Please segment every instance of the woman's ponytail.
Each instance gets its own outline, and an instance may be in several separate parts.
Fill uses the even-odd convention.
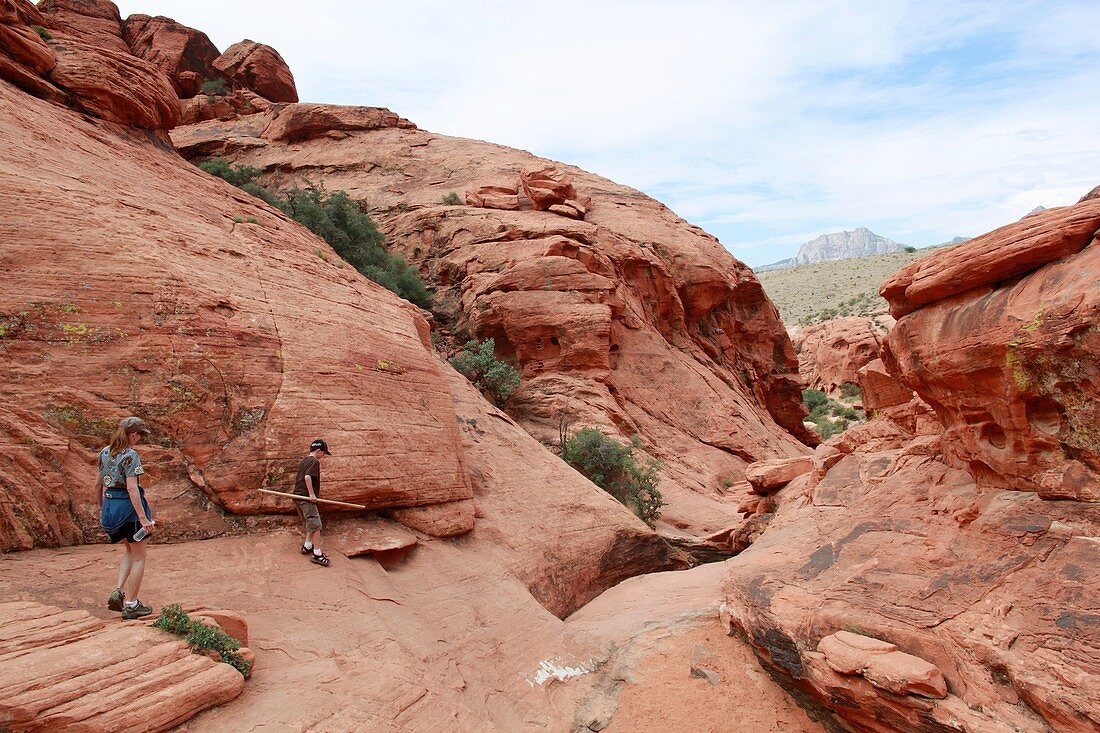
[[[130,448],[130,443],[129,436],[126,430],[121,425],[115,429],[110,439],[109,446],[110,457],[113,459],[122,452]]]

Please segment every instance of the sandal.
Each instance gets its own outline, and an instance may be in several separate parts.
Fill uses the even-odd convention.
[[[301,554],[306,555],[312,553],[312,548],[307,548],[305,544],[301,545],[300,550]]]
[[[330,562],[329,558],[323,553],[319,554],[312,554],[311,558],[311,562],[324,566],[329,566]]]

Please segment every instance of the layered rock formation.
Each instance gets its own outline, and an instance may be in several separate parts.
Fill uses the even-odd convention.
[[[865,318],[861,317],[843,317],[810,326],[794,335],[793,341],[799,360],[799,370],[805,388],[822,391],[836,396],[843,384],[858,385],[860,369],[878,357],[882,342],[894,320],[888,317]]]
[[[913,263],[882,287],[899,321],[887,339],[883,362],[871,362],[861,372],[865,399],[881,418],[850,429],[816,449],[812,471],[769,497],[778,508],[766,531],[729,566],[724,615],[730,630],[749,638],[762,658],[808,706],[830,711],[844,731],[1092,731],[1100,724],[1100,664],[1095,598],[1100,596],[1099,565],[1095,453],[1097,333],[1096,233],[1100,226],[1095,200],[1072,207],[1048,211]]]
[[[269,46],[246,39],[233,45],[212,62],[213,67],[235,83],[254,91],[272,102],[298,102],[298,97],[293,77],[288,66],[276,50]]]
[[[138,624],[107,623],[82,611],[68,611],[32,602],[9,601],[0,605],[0,724],[6,732],[78,730],[117,731],[133,729],[136,720],[143,731],[166,731],[202,711],[234,699],[245,689],[244,677],[232,667],[192,653],[186,644],[163,632]]]
[[[946,429],[945,452],[952,464],[969,469],[980,485],[1037,492],[1046,498],[1100,499],[1100,366],[1096,356],[1100,351],[1100,246],[1096,246],[1100,222],[1100,202],[1092,198],[1074,206],[1044,211],[961,245],[913,263],[884,284],[882,290],[900,321],[887,341],[886,363],[935,410]]]
[[[214,67],[214,63],[221,54],[205,34],[177,23],[169,18],[136,14],[128,17],[122,25],[123,38],[134,55],[152,63],[170,80],[180,98],[192,98],[198,93],[204,80],[218,79],[221,75]]]
[[[385,110],[292,104],[279,110],[178,128],[172,139],[186,157],[218,155],[270,172],[264,183],[275,188],[322,181],[329,190],[344,190],[368,207],[392,240],[438,289],[436,315],[458,337],[494,338],[499,358],[515,362],[523,377],[521,388],[506,407],[525,429],[547,445],[556,445],[561,427],[597,426],[622,440],[639,434],[644,452],[664,461],[665,518],[673,525],[707,532],[727,528],[744,493],[726,490],[741,481],[745,465],[756,460],[799,455],[808,451],[790,435],[813,441],[804,427],[793,351],[773,308],[750,271],[731,257],[717,241],[638,192],[581,171],[499,146],[424,132]],[[466,206],[442,203],[445,198],[460,200],[464,191]]]
[[[787,266],[795,267],[807,264],[903,251],[906,246],[875,234],[863,226],[851,231],[847,231],[824,234],[802,245],[796,255]]]

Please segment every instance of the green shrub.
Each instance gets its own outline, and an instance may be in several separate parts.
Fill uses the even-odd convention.
[[[451,206],[458,205],[463,205],[464,203],[457,192],[452,191],[442,197],[442,204]]]
[[[660,516],[660,508],[664,503],[657,487],[660,464],[656,461],[649,461],[643,466],[638,466],[633,454],[636,442],[623,446],[594,428],[583,428],[562,444],[562,458],[595,484],[613,496],[650,525]]]
[[[861,388],[857,385],[845,382],[840,385],[840,390],[842,397],[850,399],[853,398],[862,398]]]
[[[292,189],[282,197],[254,181],[262,173],[261,169],[243,165],[232,165],[222,158],[215,157],[198,164],[202,170],[223,179],[287,214],[329,243],[339,256],[365,276],[422,308],[429,309],[432,305],[432,296],[416,269],[399,256],[388,251],[383,237],[372,220],[343,192],[328,193],[321,184],[311,184],[304,189]]]
[[[450,360],[451,365],[470,380],[481,390],[488,393],[498,405],[503,405],[519,387],[520,379],[518,372],[511,366],[495,358],[495,340],[491,338],[481,342],[472,339],[466,343],[461,352]]]
[[[161,612],[152,626],[183,637],[193,652],[199,652],[204,649],[212,649],[220,654],[224,662],[238,670],[243,675],[247,677],[251,670],[251,663],[236,653],[240,646],[239,642],[221,629],[209,626],[191,618],[184,612],[179,604],[171,604],[162,608]]]
[[[916,252],[917,248],[914,246],[905,246],[904,249],[905,252],[910,253]]]
[[[849,427],[851,422],[857,422],[862,419],[856,410],[833,399],[823,392],[816,390],[809,389],[803,391],[803,402],[809,410],[808,420],[815,424],[820,435],[825,439],[842,432]]]
[[[31,25],[32,29],[39,35],[42,40],[47,41],[52,40],[52,35],[49,30],[44,27],[40,25]]]
[[[812,414],[819,408],[826,406],[829,401],[828,396],[823,392],[816,390],[808,389],[802,391],[803,402]]]
[[[197,165],[203,171],[221,178],[237,187],[243,187],[251,182],[262,173],[261,169],[244,165],[232,165],[224,159],[219,157],[214,157]]]
[[[208,95],[226,95],[229,91],[229,87],[226,79],[212,79],[203,82],[201,86],[201,93]]]

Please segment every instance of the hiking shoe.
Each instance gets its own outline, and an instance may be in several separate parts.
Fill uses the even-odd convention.
[[[120,588],[116,588],[109,598],[107,604],[107,608],[112,611],[122,611],[125,598],[125,595]]]
[[[124,605],[122,612],[122,620],[131,620],[140,618],[151,614],[153,609],[149,606],[142,604],[139,600],[135,606]]]

